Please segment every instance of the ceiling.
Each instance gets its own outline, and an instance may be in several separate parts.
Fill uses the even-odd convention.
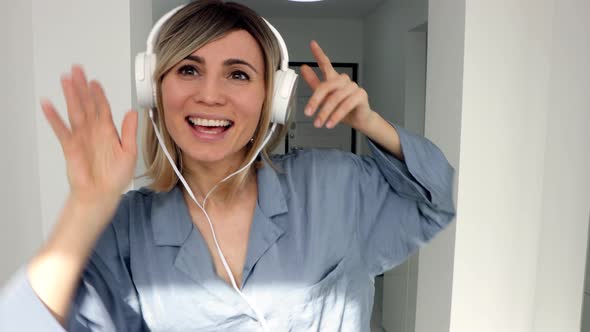
[[[257,11],[260,15],[268,17],[309,17],[342,18],[356,18],[365,16],[380,4],[384,0],[326,0],[318,2],[311,2],[307,3],[301,2],[293,2],[286,0],[233,0],[236,2],[244,4]]]

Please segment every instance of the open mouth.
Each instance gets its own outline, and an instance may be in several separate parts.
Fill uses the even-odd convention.
[[[187,122],[196,132],[201,134],[215,136],[223,134],[227,131],[233,126],[233,122],[229,120],[216,120],[206,119],[191,117],[186,117]]]

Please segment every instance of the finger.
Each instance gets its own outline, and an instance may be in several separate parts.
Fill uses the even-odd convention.
[[[323,74],[325,80],[328,80],[337,76],[338,74],[334,69],[329,58],[328,57],[321,48],[318,43],[314,39],[310,44],[311,51],[318,63],[319,67]]]
[[[137,145],[136,140],[138,120],[138,112],[131,110],[126,113],[122,123],[121,140],[122,146],[125,151],[134,155],[138,154],[137,153]]]
[[[315,90],[317,87],[321,82],[319,78],[315,72],[311,67],[307,65],[303,65],[300,69],[302,76],[312,90]]]
[[[343,119],[353,110],[360,105],[364,98],[366,98],[366,91],[362,89],[357,89],[354,93],[350,95],[342,101],[335,111],[331,114],[326,124],[326,128],[332,128],[338,124]]]
[[[346,98],[352,95],[356,92],[358,88],[357,84],[353,82],[349,82],[346,86],[336,91],[331,95],[327,98],[318,114],[314,123],[318,128],[323,126],[334,111]]]
[[[63,149],[67,141],[70,137],[71,133],[61,117],[56,110],[50,101],[43,99],[41,101],[41,105],[43,112],[53,131],[61,145]]]
[[[327,96],[335,90],[344,87],[350,80],[345,76],[340,76],[339,78],[328,81],[322,82],[316,89],[310,99],[305,109],[305,113],[307,116],[311,116],[315,113],[318,108],[324,101]]]
[[[78,95],[73,85],[71,75],[67,74],[61,77],[61,82],[62,88],[66,101],[66,105],[69,121],[73,132],[84,124],[84,115],[82,111]]]
[[[74,85],[79,97],[82,108],[83,113],[88,121],[96,121],[96,111],[94,103],[89,91],[88,84],[85,73],[80,65],[72,65],[72,77]]]
[[[113,121],[109,103],[103,88],[98,81],[93,80],[89,82],[89,86],[90,94],[94,102],[95,106],[97,110],[97,118],[102,121],[107,121],[111,122],[114,127],[114,121]]]

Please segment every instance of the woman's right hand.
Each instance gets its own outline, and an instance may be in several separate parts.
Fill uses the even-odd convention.
[[[102,88],[97,81],[87,82],[81,66],[73,66],[71,74],[62,77],[62,88],[65,96],[70,127],[66,125],[52,104],[47,100],[42,101],[42,109],[61,145],[67,165],[67,174],[71,191],[60,217],[46,243],[28,265],[28,277],[32,288],[54,317],[65,327],[72,301],[83,270],[93,247],[114,213],[123,192],[132,179],[137,157],[136,135],[138,118],[136,112],[128,112],[124,118],[120,138],[114,124],[110,108]]]
[[[63,76],[61,80],[63,92],[65,96],[70,127],[66,125],[50,101],[43,100],[41,104],[46,118],[50,124],[61,145],[67,165],[67,174],[71,191],[71,195],[82,202],[93,204],[105,199],[119,199],[121,195],[133,178],[137,154],[136,136],[138,119],[137,112],[131,111],[124,116],[120,138],[113,120],[109,104],[101,86],[97,81],[87,82],[84,72],[80,66],[74,65],[70,74]]]

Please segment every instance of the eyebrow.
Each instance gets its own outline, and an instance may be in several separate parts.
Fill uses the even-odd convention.
[[[258,71],[251,64],[244,60],[235,58],[231,58],[226,60],[222,63],[226,66],[229,66],[238,64],[245,65],[251,68],[254,72],[258,73]],[[205,59],[200,56],[194,55],[189,55],[184,59],[191,60],[200,64],[205,64]]]

